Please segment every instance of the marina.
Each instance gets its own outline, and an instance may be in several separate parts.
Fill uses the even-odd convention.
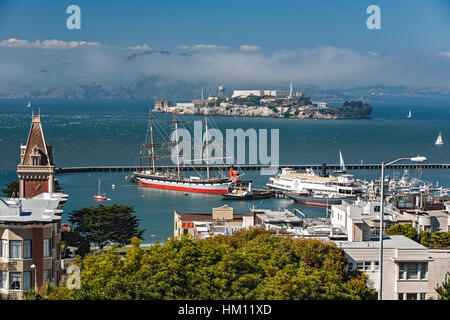
[[[114,165],[112,166],[98,166],[64,167],[56,168],[56,174],[91,172],[130,172],[144,169],[151,169],[151,167],[146,166],[142,167],[138,166],[126,166]],[[406,163],[402,164],[395,164],[388,167],[388,168],[393,170],[416,169],[450,169],[450,163],[418,164],[411,164]],[[381,170],[381,164],[346,164],[347,170]],[[280,164],[279,167],[288,167],[297,170],[304,170],[311,168],[314,170],[318,170],[322,168],[322,164]],[[266,167],[265,165],[240,164],[239,166],[242,170],[249,171],[256,171]],[[201,171],[207,171],[207,165],[193,165],[191,166],[181,166],[182,170],[187,171],[192,171],[196,170]],[[220,165],[210,164],[210,170],[226,170],[231,166],[227,165]],[[176,165],[160,165],[155,167],[159,170],[176,170]],[[333,165],[326,164],[326,170],[339,170],[341,166],[337,164]]]

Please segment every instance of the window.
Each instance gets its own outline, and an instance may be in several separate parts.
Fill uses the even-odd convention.
[[[24,243],[24,259],[31,259],[32,257],[32,241],[30,240],[25,240]]]
[[[364,264],[364,270],[369,270],[373,269],[371,267],[371,261],[365,261]]]
[[[428,263],[423,263],[419,264],[421,265],[420,275],[420,279],[423,280],[427,278],[428,267]]]
[[[417,263],[409,263],[411,264],[407,264],[407,273],[406,273],[408,281],[409,280],[414,280],[418,279],[418,276],[419,268]]]
[[[363,270],[364,268],[364,263],[362,262],[357,262],[357,269],[359,270]]]
[[[379,261],[375,261],[374,264],[374,269],[377,270],[379,269]]]
[[[8,258],[8,240],[2,240],[1,257],[4,258]]]
[[[347,267],[348,270],[353,270],[353,262],[348,262]]]
[[[7,271],[0,271],[0,288],[5,289],[7,289]]]
[[[25,272],[24,273],[24,290],[30,290],[32,285],[32,273],[31,271],[27,271]]]
[[[380,205],[379,207],[378,205],[374,207],[374,212],[380,212]]]
[[[44,239],[44,257],[50,257],[50,253],[51,249],[50,244],[50,239]]]
[[[15,272],[10,272],[9,281],[9,289],[12,290],[20,290],[21,288],[21,273]]]
[[[183,231],[184,236],[185,235],[188,234],[188,230],[186,227]]]
[[[406,293],[406,300],[417,300],[417,293]]]
[[[51,280],[50,278],[51,272],[50,270],[44,270],[44,283],[52,281]]]
[[[402,293],[398,293],[398,300],[404,300],[404,294]]]
[[[399,280],[425,280],[427,277],[428,267],[428,263],[400,263],[399,266]]]
[[[420,300],[426,300],[426,293],[420,293]]]
[[[21,256],[22,246],[22,241],[18,240],[10,240],[9,243],[9,257],[12,259],[20,259],[22,255]]]

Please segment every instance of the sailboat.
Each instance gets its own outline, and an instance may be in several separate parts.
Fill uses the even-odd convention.
[[[442,137],[441,132],[440,132],[435,142],[435,145],[442,145],[444,144],[443,141]]]
[[[31,106],[31,102],[30,99],[27,105],[28,108],[32,107]]]
[[[341,151],[339,151],[340,159],[340,168],[339,170],[335,170],[334,173],[345,173],[346,171],[346,169],[343,157]]]
[[[106,198],[105,193],[100,193],[101,185],[101,181],[99,178],[98,183],[98,191],[97,195],[95,195],[92,197],[96,200],[107,200],[107,196]]]
[[[410,109],[407,117],[407,118],[411,118],[412,116],[411,110]]]
[[[133,172],[133,177],[137,180],[140,185],[155,188],[189,192],[202,193],[223,194],[227,193],[232,183],[240,180],[240,175],[235,173],[231,168],[229,177],[211,177],[210,172],[210,162],[214,158],[205,158],[192,160],[192,161],[201,160],[206,162],[206,178],[197,176],[184,177],[181,173],[178,134],[178,124],[182,121],[179,121],[175,112],[173,124],[175,132],[176,142],[169,142],[170,145],[174,146],[177,160],[176,167],[176,173],[157,171],[155,164],[155,157],[170,158],[170,156],[164,155],[155,155],[155,147],[164,145],[165,144],[155,144],[153,134],[153,119],[150,114],[149,127],[147,134],[146,141],[144,145],[144,152],[140,151],[141,165],[141,169],[137,171]],[[206,115],[205,120],[206,144],[201,147],[205,147],[206,154],[209,154],[208,149],[208,123]],[[149,158],[148,169],[143,169],[143,158]]]

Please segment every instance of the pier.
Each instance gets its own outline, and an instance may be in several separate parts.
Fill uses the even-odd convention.
[[[151,167],[129,166],[81,166],[79,167],[66,167],[56,168],[56,174],[89,172],[130,172],[144,169],[145,170],[151,170]],[[396,164],[386,167],[386,169],[402,170],[407,169],[450,169],[450,163],[446,164],[419,164]],[[210,170],[227,170],[231,167],[245,171],[250,171],[259,170],[268,166],[264,165],[255,164],[233,165],[218,165],[210,164]],[[381,170],[381,164],[346,164],[347,171],[358,170]],[[305,170],[310,167],[314,170],[322,170],[322,164],[283,164],[278,166],[280,168],[288,167],[297,170]],[[207,167],[206,165],[194,165],[192,166],[181,166],[181,169],[185,171],[206,171]],[[173,165],[174,166],[155,166],[159,170],[176,170],[177,166]],[[340,166],[337,164],[325,165],[327,170],[339,170]]]

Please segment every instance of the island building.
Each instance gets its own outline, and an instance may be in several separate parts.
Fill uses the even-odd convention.
[[[325,102],[312,101],[313,105],[317,105],[318,108],[327,108],[327,103]]]
[[[61,278],[61,216],[62,212],[61,207],[67,200],[68,196],[62,193],[53,192],[54,174],[54,168],[51,147],[46,145],[40,120],[40,115],[33,115],[27,145],[19,147],[21,159],[17,169],[20,188],[18,198],[0,198],[0,295],[7,296],[23,297],[24,292],[34,288],[41,288],[47,282],[59,283]]]
[[[288,97],[290,93],[289,91],[271,90],[234,90],[232,96],[232,98],[238,97],[242,98],[246,98],[251,95],[256,96],[262,97],[263,96],[267,96],[283,98]]]
[[[170,104],[168,100],[156,100],[155,103],[155,107],[158,108],[165,108],[170,106]]]

